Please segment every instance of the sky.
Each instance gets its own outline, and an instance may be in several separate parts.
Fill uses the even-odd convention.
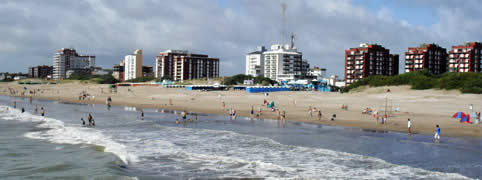
[[[329,75],[334,74],[342,77],[344,72],[344,50],[359,46],[360,43],[377,43],[389,49],[391,53],[400,54],[400,67],[403,67],[403,53],[410,47],[415,47],[423,43],[436,43],[448,49],[454,45],[459,45],[469,41],[482,41],[482,1],[477,0],[289,0],[104,0],[0,0],[0,72],[27,72],[27,67],[44,64],[53,65],[53,57],[59,48],[75,48],[80,54],[95,55],[97,65],[106,68],[112,68],[112,64],[118,64],[127,54],[131,54],[137,49],[143,49],[144,65],[154,65],[156,55],[168,49],[183,49],[219,58],[221,63],[220,74],[228,76],[245,72],[245,55],[259,47],[283,42],[281,3],[287,3],[285,39],[289,39],[289,33],[293,32],[296,36],[295,45],[311,65],[326,68]]]

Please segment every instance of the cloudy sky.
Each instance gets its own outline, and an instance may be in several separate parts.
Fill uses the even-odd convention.
[[[281,4],[284,0],[112,0],[0,0],[0,72],[26,72],[29,65],[52,64],[52,58],[56,51],[63,47],[75,48],[82,54],[97,55],[97,64],[105,68],[110,68],[127,54],[133,53],[134,49],[144,49],[144,64],[153,65],[155,57],[159,52],[168,49],[185,49],[197,53],[202,53],[221,58],[221,75],[229,75],[244,73],[244,55],[261,45],[268,46],[274,43],[280,43],[282,39],[281,26]],[[390,49],[392,53],[402,54],[408,47],[416,46],[422,43],[437,43],[446,48],[469,41],[482,41],[482,0],[443,0],[393,0],[389,1],[379,0],[286,0],[287,8],[286,32],[294,32],[296,36],[296,45],[312,66],[320,66],[328,69],[328,73],[342,75],[344,66],[344,50],[358,45],[364,42],[380,44]]]

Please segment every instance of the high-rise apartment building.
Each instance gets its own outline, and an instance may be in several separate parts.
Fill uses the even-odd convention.
[[[68,78],[67,75],[67,71],[70,71],[72,75],[72,73],[81,72],[83,73],[88,71],[92,68],[95,67],[95,61],[96,57],[95,56],[83,55],[79,55],[76,51],[75,49],[65,48],[61,48],[63,49],[58,50],[53,59],[54,59],[53,68],[53,78],[56,79],[61,79]]]
[[[143,59],[142,54],[142,50],[138,49],[133,54],[125,56],[124,61],[124,80],[129,80],[138,78],[143,77],[142,67]]]
[[[364,43],[357,48],[350,48],[349,50],[345,50],[345,81],[347,86],[354,82],[360,79],[370,76],[379,75],[383,75],[390,76],[398,74],[399,64],[399,56],[395,54],[390,54],[389,49],[384,48],[380,45],[374,44],[368,44]]]
[[[452,48],[449,52],[448,68],[449,72],[482,72],[482,44],[479,42],[469,42],[462,45],[456,46],[452,46]]]
[[[287,45],[276,44],[272,45],[270,51],[263,52],[264,60],[264,76],[273,80],[280,81],[286,81],[300,79],[304,78],[309,70],[309,65],[307,61],[302,59],[302,53],[297,51],[297,49],[293,46]]]
[[[28,76],[32,78],[45,78],[53,74],[53,66],[41,65],[43,66],[39,66],[29,67],[28,72]]]
[[[411,72],[419,70],[426,69],[433,74],[441,74],[447,71],[447,53],[446,49],[441,47],[436,44],[423,44],[418,47],[407,48],[408,50],[405,54],[405,72]]]
[[[265,47],[263,46],[259,47],[258,47],[257,51],[252,52],[247,54],[246,57],[246,70],[245,74],[253,76],[253,77],[262,76],[264,75],[264,57],[263,53],[267,51]]]
[[[185,50],[168,50],[159,54],[161,55],[156,57],[155,72],[155,77],[169,79],[177,81],[189,80],[193,79],[206,78],[212,78],[219,77],[219,58],[209,58],[208,55],[198,54],[192,54]]]

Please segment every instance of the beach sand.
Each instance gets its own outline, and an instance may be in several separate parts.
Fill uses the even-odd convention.
[[[436,124],[439,124],[442,130],[442,136],[469,136],[482,137],[481,125],[459,123],[459,120],[452,118],[453,114],[460,111],[470,113],[469,104],[473,104],[474,110],[478,112],[482,111],[482,95],[470,94],[462,94],[457,91],[429,90],[412,90],[407,86],[369,88],[359,89],[355,92],[341,94],[337,93],[317,92],[273,92],[266,96],[262,93],[247,93],[243,91],[212,91],[206,92],[154,87],[119,87],[117,93],[109,93],[108,85],[84,84],[77,82],[53,85],[19,85],[11,81],[11,83],[0,83],[0,95],[11,96],[9,88],[17,90],[16,96],[21,96],[25,86],[28,90],[41,89],[34,95],[29,95],[27,91],[23,97],[29,97],[77,103],[86,103],[105,104],[107,97],[112,96],[112,105],[125,106],[133,106],[141,108],[152,108],[176,110],[184,110],[191,112],[227,115],[231,107],[235,109],[239,115],[249,117],[252,105],[256,113],[259,107],[263,107],[261,118],[278,119],[278,113],[269,111],[263,104],[264,98],[269,102],[274,101],[276,106],[282,111],[286,111],[286,119],[292,121],[308,122],[322,124],[361,128],[374,130],[407,132],[407,118],[411,119],[413,133],[433,134]],[[388,111],[399,107],[400,112],[391,112],[387,124],[377,124],[373,115],[361,114],[363,109],[369,107],[381,114],[385,113],[385,103],[388,99]],[[322,119],[318,120],[316,111],[311,118],[308,112],[310,106],[321,110],[323,115]],[[79,100],[79,96],[84,90],[96,99],[84,100]],[[341,110],[342,104],[348,105],[348,110]],[[336,114],[336,121],[330,121],[332,114]],[[386,99],[386,89],[392,90]],[[225,102],[225,109],[222,108],[222,102]],[[171,98],[172,105],[168,104]]]

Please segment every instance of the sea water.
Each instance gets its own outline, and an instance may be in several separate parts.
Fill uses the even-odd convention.
[[[109,109],[102,105],[84,105],[35,100],[30,104],[27,99],[4,97],[0,97],[0,160],[0,177],[9,179],[50,179],[54,178],[67,179],[197,179],[249,178],[284,179],[302,178],[313,179],[468,179],[481,177],[482,151],[480,138],[464,138],[442,137],[441,144],[433,144],[431,136],[415,134],[409,137],[403,133],[377,131],[293,122],[282,122],[275,120],[252,119],[243,117],[232,120],[225,116],[197,114],[198,121],[176,124],[175,120],[180,118],[180,112],[165,110],[144,109],[145,115],[143,121],[137,108],[129,107],[113,107]],[[93,115],[97,127],[83,127],[80,122],[80,117],[86,120],[89,113]],[[43,117],[33,112],[34,104],[46,108],[47,116]],[[17,101],[17,110],[10,107],[13,101]],[[21,106],[28,112],[20,113]],[[194,114],[190,114],[188,118],[195,118]]]

